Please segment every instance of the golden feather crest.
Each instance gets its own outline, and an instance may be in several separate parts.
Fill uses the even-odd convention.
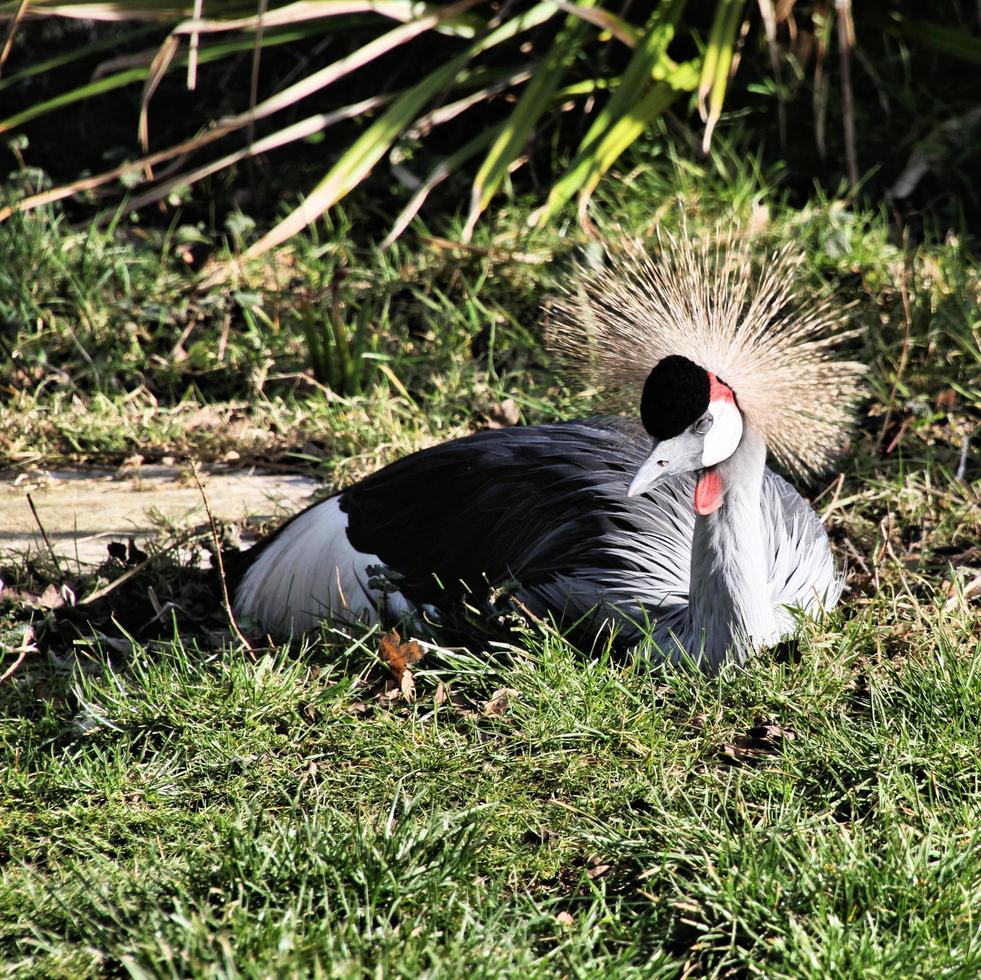
[[[786,468],[799,474],[817,473],[827,468],[844,447],[862,389],[860,380],[866,366],[833,357],[833,347],[854,332],[842,330],[844,312],[826,290],[807,301],[801,294],[796,274],[804,256],[789,245],[765,257],[758,270],[751,244],[733,232],[697,244],[688,239],[660,235],[654,255],[628,241],[607,250],[607,262],[600,270],[582,267],[553,312],[548,346],[564,361],[572,361],[587,379],[636,412],[645,379],[655,364],[666,356],[679,353],[711,372],[732,389],[746,420],[762,434],[772,454]]]

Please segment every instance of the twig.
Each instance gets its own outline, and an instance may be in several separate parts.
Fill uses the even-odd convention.
[[[844,473],[840,473],[832,485],[834,489],[831,501],[828,506],[821,515],[821,521],[825,522],[829,516],[836,508],[845,477]],[[821,497],[814,500],[811,504],[816,504]],[[829,487],[821,495],[822,498],[828,491]]]
[[[196,531],[190,531],[183,535],[167,547],[146,558],[126,571],[118,577],[90,594],[76,605],[80,606],[88,605],[106,596],[123,584],[140,573],[161,556],[176,549],[194,537]]]
[[[192,473],[196,484],[200,492],[209,523],[214,547],[215,558],[217,563],[224,607],[229,625],[233,633],[246,650],[254,662],[255,656],[253,648],[239,627],[236,620],[228,591],[221,546],[216,523],[209,501],[200,478],[197,466],[193,466]]]
[[[30,492],[26,496],[34,518],[57,571],[59,575],[63,573],[56,553],[41,521]]]
[[[846,164],[850,190],[854,191],[858,183],[858,171],[855,142],[853,94],[851,80],[851,54],[854,47],[855,37],[851,0],[835,0],[839,46],[842,94],[842,107]]]
[[[6,670],[0,678],[0,685],[10,678],[23,662],[28,652],[34,652],[38,649],[33,642],[34,638],[34,634],[33,627],[27,626],[24,631],[20,646],[13,651],[19,653],[17,658],[11,667]]]
[[[904,261],[902,273],[898,283],[904,318],[904,333],[899,362],[887,402],[886,411],[877,444],[876,451],[881,454],[887,431],[892,418],[894,404],[898,389],[908,365],[910,350],[912,326],[912,318],[909,282],[911,271],[911,260],[908,250],[908,245],[904,232]]]
[[[956,470],[955,477],[959,481],[964,481],[969,453],[971,437],[971,433],[965,433],[962,437],[961,450],[959,462]]]

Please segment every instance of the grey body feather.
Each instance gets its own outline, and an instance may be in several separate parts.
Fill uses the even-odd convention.
[[[752,651],[794,635],[796,628],[795,609],[813,615],[836,605],[844,581],[836,571],[827,535],[817,514],[788,482],[764,466],[765,448],[757,434],[750,432],[729,466],[725,507],[708,517],[696,516],[693,507],[695,477],[688,475],[666,481],[641,496],[630,512],[631,524],[610,530],[594,547],[623,561],[620,568],[582,566],[543,584],[517,589],[517,597],[537,613],[560,612],[563,619],[577,620],[594,612],[621,631],[622,640],[649,643],[673,662],[688,656],[710,670],[727,660],[743,660]]]

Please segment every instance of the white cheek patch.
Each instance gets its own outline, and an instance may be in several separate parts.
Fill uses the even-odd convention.
[[[704,441],[702,460],[703,467],[712,466],[728,458],[736,450],[742,437],[743,425],[741,412],[731,398],[710,401],[708,411],[713,419],[713,425],[706,435]]]

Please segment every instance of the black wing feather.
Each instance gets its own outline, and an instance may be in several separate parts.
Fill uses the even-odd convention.
[[[619,568],[623,559],[603,547],[604,542],[637,533],[638,502],[625,494],[631,478],[650,451],[651,441],[638,427],[613,418],[490,431],[432,447],[395,462],[342,493],[339,506],[348,514],[348,537],[355,549],[376,555],[400,576],[400,591],[415,602],[437,603],[514,578],[529,585],[564,571],[588,567]]]

